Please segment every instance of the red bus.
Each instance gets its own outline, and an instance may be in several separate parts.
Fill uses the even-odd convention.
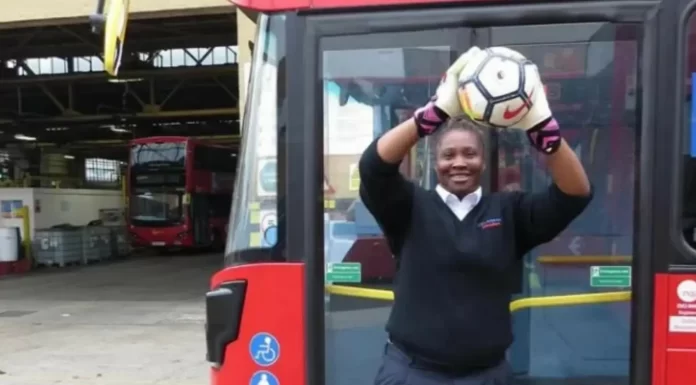
[[[224,247],[236,165],[236,152],[226,147],[207,143],[187,137],[161,136],[135,139],[130,142],[130,154],[127,183],[128,211],[127,219],[133,247],[178,248]]]
[[[558,1],[334,0],[237,0],[237,6],[260,14],[245,112],[241,156],[244,160],[237,174],[225,260],[228,266],[213,276],[207,299],[207,342],[212,384],[352,385],[373,383],[386,337],[384,328],[392,295],[388,287],[363,284],[363,265],[326,263],[325,217],[351,221],[351,215],[336,215],[357,200],[354,166],[367,143],[399,120],[398,111],[424,104],[443,72],[454,59],[471,46],[509,46],[524,53],[539,65],[558,121],[589,172],[597,194],[590,208],[556,240],[528,254],[519,268],[519,289],[511,304],[515,342],[508,355],[520,384],[631,385],[693,385],[696,356],[696,215],[693,210],[696,148],[696,117],[691,96],[696,65],[696,2],[674,0]],[[521,188],[532,191],[548,183],[541,164],[527,152],[524,138],[514,132],[489,131],[487,191]],[[416,181],[431,187],[428,140],[412,153]],[[320,199],[327,178],[335,191],[330,204]],[[367,264],[378,242],[362,247],[361,264]],[[372,230],[356,222],[358,239]]]

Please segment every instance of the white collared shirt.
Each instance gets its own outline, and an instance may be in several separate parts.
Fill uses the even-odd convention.
[[[463,220],[474,207],[480,202],[482,194],[481,186],[473,192],[467,195],[461,200],[453,194],[444,189],[439,183],[436,187],[436,191],[446,204],[452,211],[459,220]]]

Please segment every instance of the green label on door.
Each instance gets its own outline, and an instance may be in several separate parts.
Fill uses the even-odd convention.
[[[631,266],[592,266],[590,270],[590,287],[619,287],[623,288],[627,287],[631,287],[631,276],[632,270]]]
[[[352,262],[350,263],[328,263],[326,270],[326,281],[333,283],[361,283],[361,264]]]

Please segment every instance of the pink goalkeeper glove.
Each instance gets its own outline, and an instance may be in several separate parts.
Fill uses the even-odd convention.
[[[419,136],[423,137],[433,133],[446,121],[450,118],[462,115],[464,114],[458,98],[458,82],[459,74],[465,66],[468,60],[480,50],[478,47],[474,46],[462,55],[448,68],[437,89],[435,94],[426,105],[416,110],[414,114],[414,119],[417,126]]]

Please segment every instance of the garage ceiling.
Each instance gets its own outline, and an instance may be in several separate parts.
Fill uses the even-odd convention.
[[[235,142],[239,133],[238,114],[238,88],[235,14],[178,17],[130,21],[119,82],[113,82],[103,70],[100,55],[101,37],[91,33],[89,23],[8,30],[0,30],[0,111],[0,142],[17,144],[25,147],[55,145],[87,149],[95,147],[88,142],[99,141],[101,155],[109,145],[119,147],[129,138],[154,135],[227,136],[226,141]],[[18,137],[37,139],[29,142]]]

